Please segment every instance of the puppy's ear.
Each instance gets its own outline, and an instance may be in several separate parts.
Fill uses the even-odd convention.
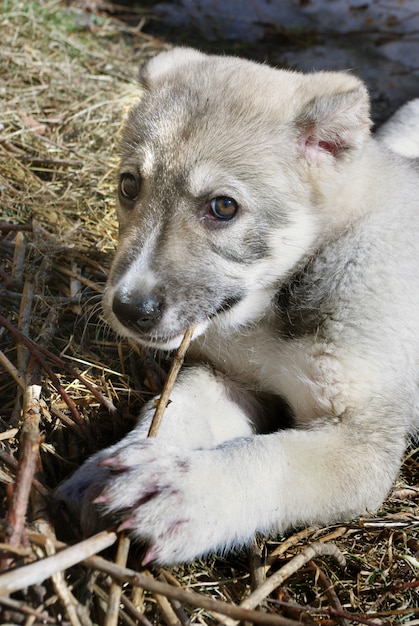
[[[331,73],[320,75],[320,80],[325,79],[324,92],[317,85],[317,90],[321,94],[313,98],[297,117],[296,122],[300,148],[307,161],[314,164],[321,164],[328,161],[341,159],[350,157],[360,149],[370,133],[371,122],[369,114],[369,99],[367,90],[363,83],[355,77],[348,75]],[[340,78],[340,82],[347,82],[349,89],[337,90],[335,85],[339,86],[339,80],[335,80]],[[334,92],[327,94],[327,87],[334,87]]]
[[[166,52],[162,52],[144,64],[140,69],[140,81],[143,87],[149,90],[153,89],[156,85],[179,69],[187,65],[204,59],[206,55],[192,48],[178,47]]]

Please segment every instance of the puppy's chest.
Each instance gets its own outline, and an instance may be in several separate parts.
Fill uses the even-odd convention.
[[[254,388],[288,398],[294,385],[295,378],[301,378],[300,373],[312,380],[319,358],[319,344],[323,345],[325,336],[332,334],[335,322],[340,316],[340,302],[333,293],[328,278],[329,273],[326,259],[317,256],[282,285],[272,300],[264,315],[248,326],[226,331],[214,324],[199,343],[202,357],[208,360],[225,373]]]
[[[282,398],[290,408],[296,424],[303,426],[307,420],[322,419],[327,415],[329,419],[338,418],[347,408],[351,391],[345,376],[345,365],[341,362],[333,344],[320,339],[317,335],[308,333],[298,338],[286,339],[269,325],[260,324],[256,327],[227,337],[209,333],[203,339],[203,344],[194,347],[192,355],[195,359],[212,364],[215,368],[240,384],[249,391],[263,392]]]
[[[198,339],[191,352],[192,358],[196,361],[210,362],[216,369],[248,388],[286,397],[290,394],[290,383],[296,376],[296,369],[302,369],[307,370],[311,368],[313,360],[312,355],[315,350],[315,338],[308,335],[300,340],[284,338],[277,325],[269,321],[261,321],[257,325],[226,334],[222,334],[209,330],[202,339]]]

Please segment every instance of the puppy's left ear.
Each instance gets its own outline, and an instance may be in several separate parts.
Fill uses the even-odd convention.
[[[140,69],[140,81],[143,87],[149,90],[153,89],[157,85],[179,69],[196,62],[204,59],[206,55],[192,48],[178,47],[169,51],[160,53],[144,64]]]
[[[327,94],[327,88],[335,83],[329,79],[334,75],[324,74],[325,79],[324,92],[313,98],[305,107],[296,119],[300,148],[304,157],[312,164],[319,164],[349,158],[355,155],[370,135],[371,121],[369,113],[369,99],[367,89],[361,81],[351,75],[335,74],[343,82],[347,81],[347,88],[337,92]]]

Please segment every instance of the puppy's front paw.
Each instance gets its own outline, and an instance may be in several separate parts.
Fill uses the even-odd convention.
[[[243,483],[247,482],[241,464],[239,473],[230,447],[194,450],[180,449],[157,439],[136,439],[132,437],[92,457],[66,482],[59,488],[57,495],[74,511],[79,513],[83,530],[89,534],[107,525],[118,523],[120,529],[127,530],[136,539],[147,546],[143,563],[173,564],[191,560],[206,553],[245,543],[252,537],[256,527],[255,510],[248,507],[249,498],[243,498]]]
[[[153,439],[148,439],[131,443],[114,454],[100,461],[100,469],[110,472],[101,494],[95,497],[95,502],[104,516],[120,521],[120,529],[129,530],[134,537],[147,545],[147,549],[143,563],[156,562],[168,564],[189,560],[211,549],[211,537],[207,531],[207,512],[203,496],[205,485],[201,483],[202,477],[196,466],[197,452],[186,451],[165,445]]]

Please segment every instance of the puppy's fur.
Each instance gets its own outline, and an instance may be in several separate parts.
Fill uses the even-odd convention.
[[[176,349],[189,325],[195,325],[191,364],[176,382],[157,440],[145,439],[155,403],[148,403],[138,425],[123,441],[93,456],[58,492],[78,512],[87,531],[91,531],[94,507],[149,545],[144,562],[175,563],[249,542],[257,531],[268,533],[303,524],[326,524],[372,511],[381,505],[398,471],[407,438],[418,423],[419,299],[419,179],[413,164],[391,152],[385,143],[403,152],[403,134],[409,125],[410,156],[419,156],[419,108],[416,104],[382,132],[382,143],[370,137],[369,99],[363,83],[347,73],[298,74],[228,57],[207,56],[189,49],[176,49],[150,60],[142,75],[147,92],[128,117],[122,137],[119,194],[120,241],[104,296],[105,315],[116,331],[143,344],[165,350]]]

